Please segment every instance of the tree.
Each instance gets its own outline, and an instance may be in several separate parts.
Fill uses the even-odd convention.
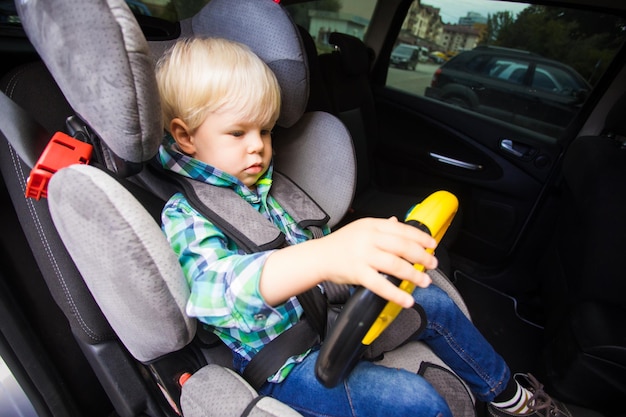
[[[601,74],[626,38],[625,26],[623,19],[610,15],[585,13],[574,10],[533,5],[520,12],[515,21],[500,28],[494,41],[493,45],[526,50],[562,62],[571,66],[587,79],[593,82],[595,74]]]
[[[480,45],[488,45],[493,44],[497,41],[499,33],[502,29],[507,27],[513,24],[515,20],[510,11],[501,11],[494,14],[488,14],[487,19],[486,28],[481,38]]]

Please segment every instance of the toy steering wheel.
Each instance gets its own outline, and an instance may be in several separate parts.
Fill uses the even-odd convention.
[[[322,345],[316,364],[316,377],[326,386],[331,388],[337,385],[352,369],[369,345],[386,329],[402,310],[401,306],[386,300],[363,287],[358,287],[344,306],[331,331]],[[453,219],[458,208],[458,200],[454,195],[446,191],[437,191],[412,208],[405,218],[405,222],[419,228],[432,236],[439,243]],[[412,293],[415,288],[415,284],[384,274],[387,279],[408,293]],[[414,264],[415,268],[421,271],[425,269],[422,265]]]

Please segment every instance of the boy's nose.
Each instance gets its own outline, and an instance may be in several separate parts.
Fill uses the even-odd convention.
[[[264,147],[264,143],[263,138],[260,132],[254,132],[249,135],[248,147],[248,151],[251,153],[260,152]]]

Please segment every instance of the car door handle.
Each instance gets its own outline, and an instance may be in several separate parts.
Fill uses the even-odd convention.
[[[457,167],[474,171],[479,171],[483,169],[483,165],[463,161],[442,155],[430,151],[429,156],[439,162]]]
[[[535,155],[536,149],[528,145],[509,139],[500,139],[500,148],[504,151],[511,154],[516,157],[521,158],[530,158]]]

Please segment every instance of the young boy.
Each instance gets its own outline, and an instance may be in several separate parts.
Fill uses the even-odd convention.
[[[308,231],[300,228],[268,193],[272,183],[272,150],[271,133],[280,111],[280,90],[273,72],[245,46],[220,38],[180,40],[157,64],[157,75],[167,135],[159,155],[164,167],[181,175],[219,187],[227,187],[250,204],[283,232],[289,245],[282,249],[246,254],[219,229],[190,206],[183,194],[176,194],[169,200],[162,213],[163,229],[182,266],[191,290],[186,313],[205,323],[232,349],[236,369],[241,373],[257,352],[300,319],[303,310],[295,296],[325,281],[365,286],[375,293],[404,307],[410,307],[416,302],[422,305],[429,317],[426,329],[420,336],[468,385],[478,399],[490,403],[488,408],[492,416],[523,415],[572,416],[564,406],[551,400],[533,378],[530,390],[521,386],[510,374],[508,367],[444,291],[431,284],[429,277],[412,267],[416,262],[430,269],[437,267],[437,259],[424,250],[435,246],[435,241],[428,235],[395,219],[360,219],[330,234],[326,227],[324,237],[314,240]],[[360,361],[343,383],[332,389],[326,388],[315,378],[314,367],[318,352],[315,347],[288,360],[260,389],[260,393],[277,398],[307,416],[369,416],[386,415],[452,416],[443,398],[421,377],[405,370],[391,369],[365,361]],[[415,283],[418,287],[412,295],[403,292],[381,277],[380,271]]]

